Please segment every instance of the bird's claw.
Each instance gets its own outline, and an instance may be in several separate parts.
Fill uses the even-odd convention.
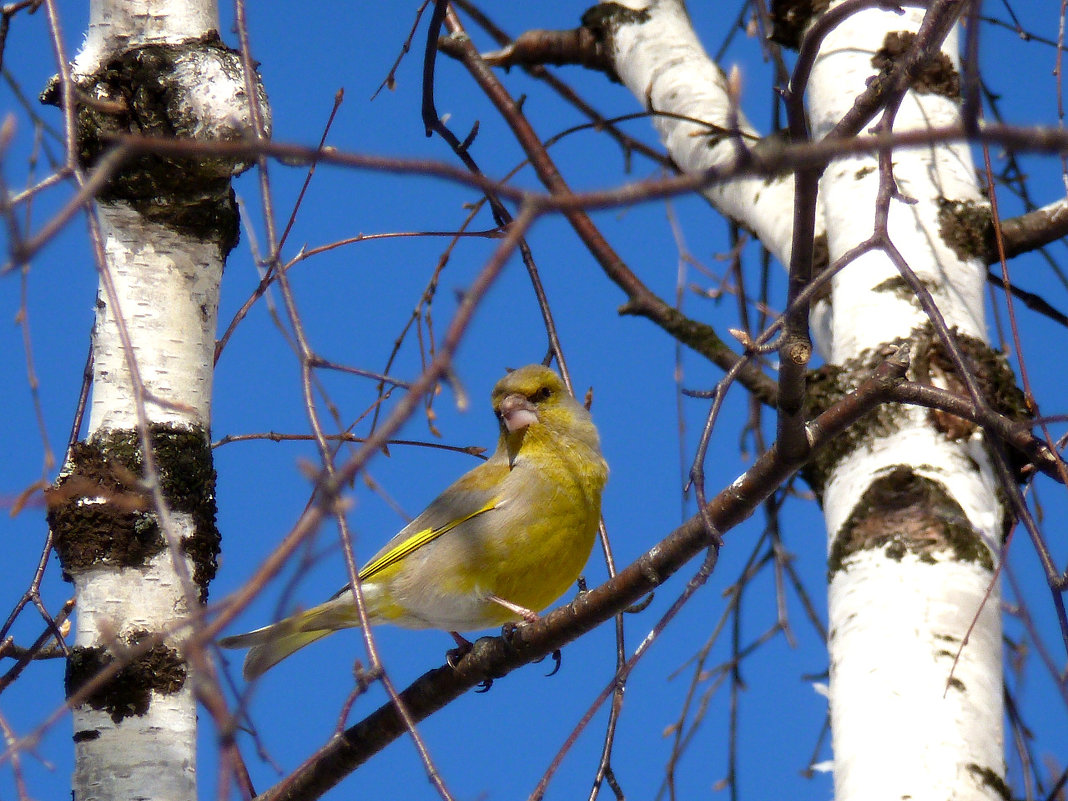
[[[551,656],[554,662],[554,668],[545,676],[548,677],[554,676],[560,670],[562,663],[562,653],[560,649],[556,649],[552,652]]]
[[[554,666],[550,673],[546,674],[546,677],[550,677],[556,675],[560,670],[562,663],[562,651],[559,649],[555,649],[550,655],[554,662]],[[544,656],[537,660],[535,660],[539,663],[545,660]]]

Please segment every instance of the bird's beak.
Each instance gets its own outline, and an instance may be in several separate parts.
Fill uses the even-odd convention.
[[[539,420],[534,405],[524,395],[512,394],[505,397],[500,403],[499,412],[509,433],[513,433],[522,430]]]

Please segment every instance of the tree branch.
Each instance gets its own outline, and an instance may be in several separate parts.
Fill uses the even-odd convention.
[[[726,371],[747,360],[726,345],[711,326],[687,319],[679,312],[654,295],[626,265],[594,224],[586,211],[580,208],[570,207],[562,209],[565,217],[609,278],[628,293],[628,302],[620,309],[621,313],[639,314],[654,322],[677,339]],[[528,121],[453,17],[448,20],[454,32],[451,50],[453,56],[463,64],[509,125],[542,182],[554,196],[571,196],[571,191]],[[738,380],[765,403],[773,402],[776,383],[763,373],[757,364],[750,362],[742,366],[738,373]]]
[[[1068,200],[1062,199],[1025,214],[1000,222],[1006,258],[1011,258],[1040,248],[1068,235]],[[988,264],[998,263],[999,259],[996,248],[992,244],[985,257]]]

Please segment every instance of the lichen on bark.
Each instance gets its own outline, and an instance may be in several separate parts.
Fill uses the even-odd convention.
[[[128,203],[149,219],[199,239],[217,243],[224,257],[239,241],[239,215],[230,179],[248,167],[248,161],[213,154],[203,134],[202,104],[192,103],[190,93],[201,91],[201,86],[190,86],[189,75],[176,68],[182,60],[213,59],[215,68],[226,71],[232,82],[240,81],[241,53],[226,47],[215,30],[203,37],[176,44],[167,43],[140,45],[116,54],[92,75],[76,75],[77,96],[83,99],[75,109],[78,156],[83,167],[92,168],[122,135],[204,142],[203,150],[195,155],[172,155],[143,149],[130,156],[99,193],[98,201]],[[39,98],[47,104],[60,106],[63,97],[55,77]],[[234,129],[222,138],[237,139],[246,134]],[[266,107],[266,95],[256,100]]]
[[[101,565],[122,568],[143,566],[166,546],[154,513],[151,496],[144,484],[144,461],[139,434],[135,431],[109,431],[74,446],[66,468],[48,493],[48,520],[65,577]],[[159,424],[150,427],[150,437],[162,495],[171,510],[191,515],[194,534],[182,541],[182,548],[194,562],[193,577],[199,587],[202,601],[207,597],[208,585],[215,574],[221,539],[216,525],[215,473],[209,441],[204,431]]]
[[[934,564],[944,556],[959,561],[975,562],[992,571],[994,567],[993,555],[971,524],[960,504],[951,497],[941,483],[916,473],[910,465],[898,465],[893,467],[872,482],[835,535],[828,559],[828,579],[841,570],[848,570],[849,557],[862,551],[882,549],[889,558],[899,561],[908,554],[918,557],[921,562]]]
[[[842,365],[824,365],[809,373],[805,418],[811,419],[829,408],[857,386],[876,366],[903,344],[908,344],[912,356],[908,374],[909,380],[941,388],[967,398],[966,386],[958,375],[946,349],[929,323],[913,330],[908,337],[896,339],[881,348],[866,352]],[[981,340],[962,333],[954,328],[951,332],[986,403],[995,411],[1013,420],[1025,421],[1033,415],[1005,356]],[[874,439],[891,434],[903,420],[907,410],[900,404],[886,403],[877,407],[822,450],[802,469],[802,475],[816,493],[821,496],[831,472],[842,459]],[[950,441],[964,440],[976,432],[977,426],[972,422],[940,410],[930,409],[927,413],[932,426]],[[1026,462],[1026,457],[1010,449],[1008,460],[1017,473]],[[880,290],[894,292],[903,291],[905,285],[888,281]]]
[[[83,702],[94,709],[106,712],[117,725],[126,717],[145,715],[149,711],[152,691],[164,694],[173,694],[182,688],[188,675],[186,665],[177,651],[162,644],[155,644],[142,653],[127,660],[116,673],[87,695]],[[104,647],[75,647],[66,662],[65,681],[66,696],[70,698],[116,661],[116,657]],[[149,636],[149,632],[139,631],[130,633],[125,644],[134,649]],[[91,731],[76,732],[75,737],[82,740],[96,739]]]

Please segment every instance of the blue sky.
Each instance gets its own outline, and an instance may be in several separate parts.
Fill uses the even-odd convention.
[[[562,220],[543,218],[529,235],[577,388],[594,387],[594,412],[611,470],[604,511],[618,563],[627,564],[693,512],[679,492],[707,406],[676,395],[674,344],[649,322],[616,314],[622,299]],[[277,141],[317,143],[339,87],[346,95],[328,142],[346,151],[455,161],[441,140],[425,138],[419,114],[423,25],[397,74],[397,88],[372,97],[400,50],[414,17],[414,6],[321,2],[313,14],[294,4],[250,7],[251,41],[271,99]],[[25,302],[46,437],[58,457],[66,441],[86,353],[96,285],[83,219],[75,218],[25,273],[0,277],[0,368],[10,384],[4,394],[0,494],[7,503],[33,481],[56,474],[46,469],[17,315]],[[443,778],[457,798],[513,798],[528,794],[615,667],[611,626],[604,626],[564,650],[562,671],[547,679],[548,665],[532,665],[496,683],[487,695],[468,695],[419,726]],[[415,237],[363,242],[316,256],[292,271],[291,279],[312,344],[325,359],[380,370],[448,240]],[[786,595],[796,648],[778,636],[744,662],[738,713],[738,784],[743,797],[827,798],[832,792],[829,777],[801,778],[822,726],[826,705],[811,685],[826,669],[826,656],[793,591]],[[758,517],[731,532],[715,575],[661,638],[629,683],[613,766],[628,797],[652,798],[662,783],[674,724],[688,690],[694,654],[709,636],[763,529]],[[243,582],[297,520],[310,492],[304,465],[316,461],[311,444],[259,442],[226,445],[215,450],[224,556],[211,598],[220,599]],[[440,180],[321,168],[299,212],[285,255],[358,234],[456,228],[475,194]],[[514,258],[484,301],[457,355],[456,369],[473,402],[463,414],[446,388],[433,403],[442,443],[492,447],[496,435],[487,395],[504,368],[541,360],[546,338],[526,272]],[[352,660],[366,660],[358,632],[345,632],[307,649],[275,669],[252,690],[250,713],[270,760],[287,773],[331,736],[352,683]],[[213,435],[308,431],[296,360],[262,300],[238,328],[217,367]],[[690,254],[722,276],[728,227],[702,200],[682,199],[594,214],[612,244],[655,292],[672,300],[678,283],[679,247],[671,227],[676,220]],[[362,560],[404,523],[383,494],[412,515],[474,461],[471,456],[400,445],[369,466],[380,493],[358,481],[349,514]],[[1012,122],[1056,124],[1054,49],[986,25],[983,56],[988,80]],[[439,57],[437,107],[461,138],[479,121],[473,154],[489,175],[500,176],[519,163],[519,150],[460,68]],[[241,630],[268,622],[280,603],[310,605],[333,593],[346,579],[335,531],[324,527],[307,551],[312,565],[293,565],[237,622]],[[657,173],[638,157],[627,177],[619,149],[589,130],[566,138],[551,151],[574,188],[604,188]],[[409,799],[435,798],[409,739],[400,740],[342,783],[330,798],[388,794]],[[710,699],[706,719],[678,771],[679,792],[708,794],[726,772],[729,698],[725,684]],[[1,521],[0,610],[9,610],[30,579],[45,532],[42,508],[35,505]],[[254,175],[237,181],[247,227],[224,275],[220,328],[228,323],[259,281],[249,244],[263,241],[262,208]],[[815,503],[791,499],[782,518],[784,541],[822,617],[825,536]],[[0,715],[20,734],[27,734],[62,703],[62,666],[39,664],[0,697]],[[55,70],[42,12],[14,18],[3,65],[31,98]],[[384,628],[375,632],[387,667],[399,687],[442,662],[448,635]],[[53,798],[66,794],[71,767],[69,719],[61,719],[21,762],[32,795]],[[1064,382],[1058,363],[1046,364],[1062,330],[1022,310],[1023,337],[1043,413],[1060,414]],[[1040,670],[1029,669],[1023,693],[1042,754],[1068,754],[1065,702]],[[495,245],[491,240],[464,239],[443,270],[432,318],[439,335]],[[725,486],[751,463],[738,448],[748,404],[735,392],[714,435],[706,470],[709,491]],[[599,756],[606,714],[603,709],[563,762],[548,797],[576,797],[586,792]],[[737,34],[723,62],[741,64],[745,112],[762,128],[769,114],[768,73],[756,41]],[[503,78],[541,135],[548,137],[582,120],[517,70]],[[1048,598],[1028,543],[1018,533],[1012,553],[1037,624],[1053,644],[1056,663],[1063,665]],[[34,131],[8,83],[0,87],[0,110],[15,114],[17,129],[1,166],[8,187],[25,186]],[[586,4],[565,2],[493,10],[507,30],[572,27]],[[759,636],[775,622],[774,584],[767,570],[745,592],[738,632],[743,644]],[[607,115],[633,113],[637,104],[620,86],[572,67],[560,72]],[[349,424],[373,401],[374,386],[366,380],[323,373],[323,384]],[[628,651],[637,644],[681,590],[696,564],[662,588],[646,611],[626,617]],[[1010,265],[1022,285],[1066,310],[1065,288],[1037,256]],[[1058,159],[1025,160],[1039,204],[1064,195]],[[288,217],[305,172],[273,163],[269,169],[277,216]],[[722,329],[734,323],[733,303],[686,295],[685,311]],[[202,713],[201,797],[211,798],[216,784],[215,731]],[[694,5],[695,26],[712,52],[719,49],[728,13]],[[720,373],[687,352],[683,357],[683,387],[710,388]],[[279,776],[247,737],[241,742],[258,790],[272,785]],[[75,52],[86,23],[83,3],[60,8],[69,53]],[[44,581],[43,600],[53,611],[70,595],[53,558]],[[30,217],[34,231],[63,203],[66,188],[41,195]],[[1063,519],[1064,491],[1046,483],[1039,493],[1047,521]],[[419,373],[419,349],[409,338],[392,372],[409,380]],[[378,688],[356,702],[347,722],[356,722],[384,700]],[[27,612],[13,630],[20,644],[33,639],[41,625]],[[0,763],[0,799],[15,796],[11,765]],[[407,439],[433,439],[419,414],[402,431]],[[1030,31],[1055,30],[1055,19],[1028,9]],[[586,573],[590,584],[604,580],[604,564],[595,552]],[[729,657],[729,635],[719,638],[708,665]],[[751,248],[745,260],[751,287],[757,281],[759,257]],[[684,285],[717,283],[688,267]],[[627,131],[651,141],[648,123],[637,119]],[[783,276],[775,271],[770,295],[781,304]],[[33,107],[49,125],[59,127],[55,109]],[[993,71],[1011,54],[1015,78]],[[1003,193],[1003,214],[1017,213],[1020,205]],[[529,169],[516,182],[538,189]],[[473,227],[491,227],[485,211]],[[230,654],[234,676],[241,657]]]

